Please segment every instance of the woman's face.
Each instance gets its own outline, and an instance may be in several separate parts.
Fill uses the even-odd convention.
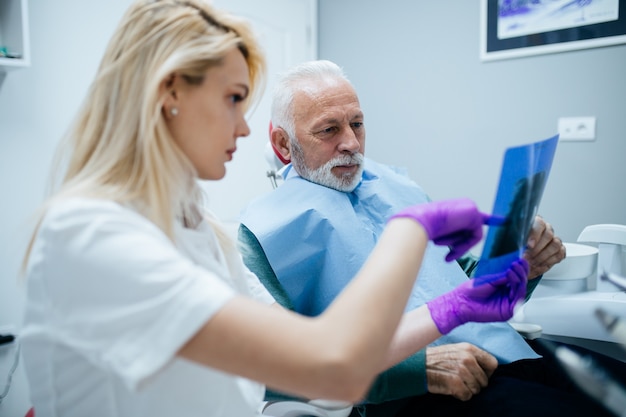
[[[225,163],[231,160],[236,149],[236,140],[240,137],[249,135],[250,130],[244,117],[243,103],[250,91],[248,67],[244,57],[238,49],[234,48],[225,57],[221,65],[210,68],[206,73],[202,85],[192,85],[185,82],[179,75],[175,76],[165,103],[164,113],[166,122],[175,141],[194,166],[200,179],[215,180],[223,178],[225,174]],[[177,115],[170,114],[173,107],[177,109]]]

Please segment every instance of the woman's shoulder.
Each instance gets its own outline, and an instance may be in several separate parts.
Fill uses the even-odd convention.
[[[45,208],[45,212],[42,222],[42,227],[58,230],[77,228],[107,224],[128,225],[133,225],[133,227],[156,228],[155,225],[137,211],[131,207],[109,199],[105,199],[84,197],[69,197],[52,200]]]
[[[50,201],[46,210],[46,214],[51,217],[68,216],[84,213],[104,213],[109,212],[111,213],[123,211],[123,207],[119,203],[112,200],[86,197],[67,197],[63,198],[57,198]]]

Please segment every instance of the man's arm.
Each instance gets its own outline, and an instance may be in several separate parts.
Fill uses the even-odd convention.
[[[379,403],[411,396],[420,395],[427,393],[426,378],[426,350],[423,349],[379,375],[372,386],[365,401],[369,403]],[[244,225],[240,225],[238,233],[238,244],[245,264],[255,274],[276,300],[276,301],[284,307],[294,311],[293,305],[277,278],[256,236]],[[280,398],[282,394],[268,393],[274,398]]]

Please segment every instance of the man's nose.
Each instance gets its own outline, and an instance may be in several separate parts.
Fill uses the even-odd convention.
[[[351,128],[348,128],[343,130],[340,142],[338,148],[340,152],[346,152],[355,153],[360,150],[361,144],[356,134]]]

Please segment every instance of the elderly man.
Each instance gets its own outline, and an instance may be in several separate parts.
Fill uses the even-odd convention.
[[[323,311],[355,275],[377,240],[388,217],[400,208],[427,201],[428,197],[420,187],[400,172],[364,157],[365,136],[364,117],[355,90],[338,66],[328,61],[312,61],[293,68],[280,79],[273,95],[271,143],[282,159],[291,161],[281,173],[285,181],[273,192],[251,203],[242,214],[239,236],[244,259],[249,268],[258,275],[280,303],[301,313],[314,316]],[[579,394],[564,378],[560,379],[547,364],[508,323],[471,323],[456,329],[423,351],[417,352],[379,376],[369,395],[357,409],[368,416],[451,415],[509,416],[586,415],[604,413],[599,407]],[[444,261],[445,251],[432,245],[428,249],[407,308],[412,309],[463,282],[475,267],[477,260],[467,257],[460,263]],[[565,249],[549,225],[538,216],[530,233],[524,257],[531,266],[527,296],[531,294],[542,274],[565,257]]]

